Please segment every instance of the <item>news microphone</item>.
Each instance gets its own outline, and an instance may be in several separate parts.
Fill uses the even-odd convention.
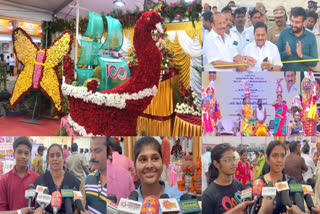
[[[65,213],[68,214],[73,214],[72,207],[72,203],[74,202],[72,202],[74,195],[73,196],[73,191],[71,188],[70,190],[68,186],[63,187],[66,189],[61,189],[61,193],[63,200],[64,198]]]
[[[109,196],[108,194],[106,198],[116,204],[117,202],[117,197],[113,194],[109,194]]]
[[[51,202],[51,195],[49,195],[49,191],[46,187],[42,193],[40,191],[39,194],[37,196],[36,202],[40,205],[42,209],[45,209]]]
[[[245,190],[241,191],[241,197],[242,201],[251,201],[252,199],[252,184],[249,180],[246,184],[245,188],[246,188]],[[250,214],[250,206],[247,206],[246,211],[247,214]]]
[[[169,198],[168,194],[162,194],[160,197],[159,202],[162,213],[169,214],[175,214],[180,212],[179,205],[176,199],[174,198]]]
[[[180,198],[179,204],[180,206],[180,210],[183,214],[188,213],[200,213],[201,211],[199,204],[196,198],[198,198],[197,197],[187,193],[184,193]]]
[[[264,185],[264,183],[262,179],[258,179],[254,181],[252,189],[252,192],[254,203],[252,206],[251,211],[250,213],[253,214],[255,213],[255,210],[262,193],[262,189]]]
[[[286,207],[287,206],[291,207],[292,205],[292,201],[290,199],[289,194],[289,190],[288,192],[289,188],[288,183],[285,181],[281,181],[276,183],[276,188],[280,195],[281,200],[283,204]]]
[[[138,194],[136,191],[132,191],[134,192],[131,192],[128,198],[129,199],[121,198],[118,205],[117,210],[119,214],[140,214],[141,209],[142,205],[142,202],[139,202],[138,199]]]
[[[62,203],[62,197],[60,192],[58,191],[56,191],[52,193],[51,202],[51,207],[53,210],[53,214],[57,214],[61,207]]]
[[[36,195],[36,188],[34,184],[30,184],[28,188],[29,189],[25,191],[25,198],[28,199],[28,207],[31,208],[32,206],[32,202]]]
[[[290,196],[291,195],[292,195],[295,206],[296,205],[304,212],[305,212],[304,201],[304,199],[302,197],[303,189],[301,185],[301,184],[298,183],[293,179],[289,181]]]
[[[267,185],[262,188],[262,196],[263,198],[267,198],[269,200],[273,200],[276,196],[276,189],[277,188],[273,187],[273,183],[271,182],[270,181]]]
[[[128,197],[129,200],[138,201],[138,192],[136,191],[132,191]]]
[[[80,211],[84,211],[84,209],[81,201],[85,198],[83,196],[81,192],[82,191],[75,191],[74,189],[73,193],[73,197],[74,195],[73,199],[75,206],[78,211],[79,214],[82,212]]]
[[[107,199],[106,201],[107,205],[107,213],[110,214],[118,214],[117,205],[111,201]]]
[[[157,197],[153,196],[149,196],[145,198],[142,204],[142,206],[140,214],[158,214],[159,212],[159,201]]]
[[[309,185],[301,185],[303,189],[304,194],[304,198],[306,202],[308,208],[312,214],[314,213],[311,209],[313,206],[314,208],[314,205],[311,195],[315,194],[313,192],[313,191],[312,187]]]

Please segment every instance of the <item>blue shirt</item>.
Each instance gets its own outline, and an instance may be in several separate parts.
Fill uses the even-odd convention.
[[[293,34],[292,28],[286,28],[281,31],[277,44],[280,54],[282,61],[294,60],[310,59],[314,59],[318,58],[317,48],[317,44],[315,36],[310,32],[304,28],[303,30],[303,34],[297,37]],[[310,67],[316,66],[319,61],[313,61],[311,62],[286,63],[283,63],[282,71],[308,71]],[[299,41],[301,41],[303,57],[300,59],[296,52],[296,46]],[[287,57],[286,49],[285,49],[287,41],[289,45],[291,50],[291,55]]]
[[[177,189],[165,184],[163,181],[160,181],[160,184],[165,186],[165,188],[163,194],[168,194],[169,198],[175,198],[178,202],[180,201],[180,197],[184,194],[181,191],[177,190]],[[138,200],[139,202],[143,202],[143,198],[140,190],[141,186],[140,185],[136,191],[138,192]],[[162,212],[160,206],[159,209],[159,214],[163,213]],[[179,214],[182,214],[180,211]]]

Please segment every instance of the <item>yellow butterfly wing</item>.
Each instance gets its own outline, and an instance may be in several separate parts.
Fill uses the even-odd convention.
[[[16,81],[11,97],[10,102],[10,107],[13,109],[20,100],[31,90],[32,86],[32,82],[34,67],[34,63],[37,54],[38,48],[35,43],[34,43],[26,32],[20,28],[16,28],[13,33],[13,41],[14,49],[17,58],[24,66]]]
[[[59,78],[56,71],[53,68],[62,62],[63,57],[70,52],[72,42],[72,38],[71,31],[67,31],[59,37],[46,51],[46,59],[44,68],[43,75],[40,85],[43,90],[42,90],[49,98],[54,105],[57,112],[61,112],[62,106],[62,100],[63,100]]]

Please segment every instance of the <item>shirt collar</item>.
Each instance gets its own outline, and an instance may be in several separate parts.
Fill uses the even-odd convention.
[[[264,49],[262,48],[266,47],[267,39],[264,44],[261,48],[256,44],[256,41],[254,41],[255,47],[260,49]]]
[[[28,167],[28,169],[26,173],[22,179],[25,178],[25,177],[30,175],[31,174],[30,170],[31,171]],[[13,174],[16,174],[18,177],[18,174],[16,170],[16,166],[14,166],[12,170]]]
[[[306,35],[306,32],[307,30],[304,26],[303,29],[303,34],[296,38],[300,38]],[[296,37],[293,32],[292,28],[290,26],[289,33]]]

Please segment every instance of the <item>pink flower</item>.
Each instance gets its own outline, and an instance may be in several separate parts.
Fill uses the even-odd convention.
[[[190,12],[191,12],[193,8],[192,7],[188,7],[187,11],[188,10]]]
[[[166,11],[164,12],[168,12],[168,8],[163,9]]]
[[[181,9],[183,6],[184,5],[179,5],[179,9]]]
[[[175,8],[177,4],[176,2],[174,3],[172,3],[172,7]]]

